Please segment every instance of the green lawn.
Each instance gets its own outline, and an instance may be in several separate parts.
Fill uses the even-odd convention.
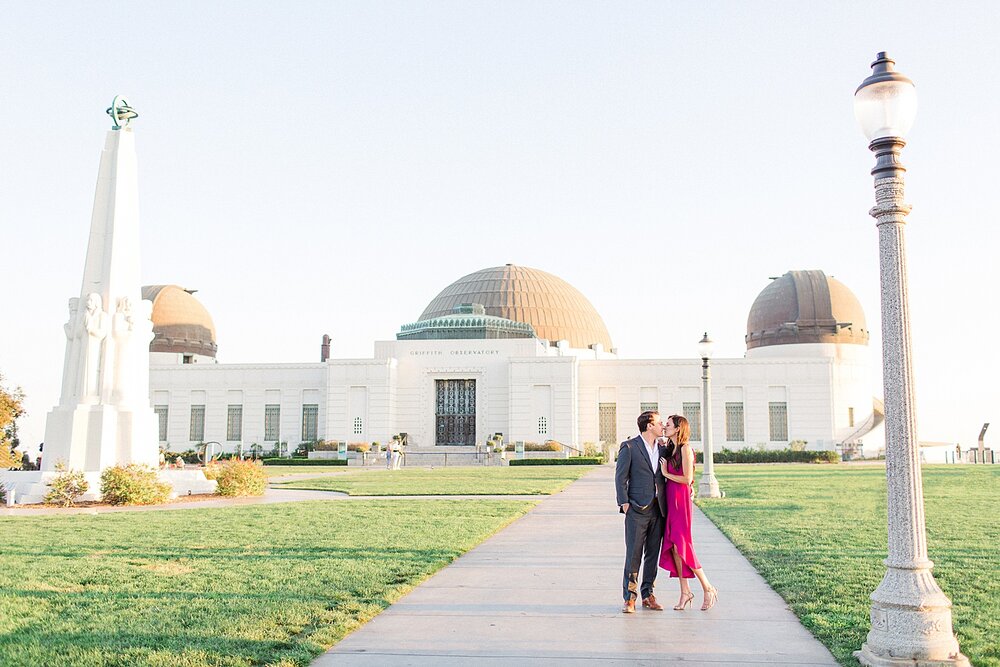
[[[209,665],[303,665],[389,605],[416,584],[529,509],[534,503],[523,501],[464,502],[452,500],[427,500],[418,503],[381,499],[361,504],[325,501],[215,509],[82,515],[0,518],[0,665],[200,666]]]
[[[869,628],[869,596],[886,571],[881,561],[887,556],[885,470],[879,466],[779,465],[775,466],[719,465],[715,470],[727,498],[698,500],[699,506],[743,552],[804,623],[829,648],[843,665],[858,664],[850,654],[863,644]],[[978,667],[1000,667],[1000,515],[1000,466],[939,466],[924,466],[923,472],[929,556],[935,563],[934,576],[953,603],[953,622],[963,652]]]
[[[523,467],[486,467],[410,468],[394,471],[383,470],[351,473],[323,478],[298,480],[279,484],[281,488],[338,491],[354,495],[507,495],[554,494],[591,470],[593,466],[527,466]]]
[[[290,474],[300,474],[327,473],[331,472],[346,473],[349,469],[345,466],[297,466],[268,465],[262,467],[269,478]]]

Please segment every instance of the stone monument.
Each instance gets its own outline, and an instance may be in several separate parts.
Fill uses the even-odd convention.
[[[69,317],[64,327],[67,339],[60,402],[47,416],[42,471],[52,471],[60,461],[73,469],[98,472],[111,465],[135,463],[158,465],[157,418],[149,403],[149,344],[152,339],[151,304],[141,299],[137,170],[134,133],[130,123],[138,115],[120,95],[108,111],[115,125],[107,133],[101,158],[80,296],[69,301]]]
[[[63,375],[59,403],[47,415],[41,472],[6,473],[1,480],[22,503],[42,502],[58,464],[84,472],[91,489],[81,499],[99,499],[101,471],[112,465],[143,464],[156,468],[159,462],[158,421],[149,401],[149,344],[153,337],[152,303],[141,298],[137,165],[134,133],[130,123],[138,114],[118,95],[107,112],[114,122],[106,137],[99,168],[91,226],[80,295],[69,300]],[[175,493],[212,493],[217,483],[205,479],[202,471],[161,471],[161,476],[173,485]]]

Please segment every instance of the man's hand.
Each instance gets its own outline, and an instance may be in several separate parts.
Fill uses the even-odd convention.
[[[629,509],[630,505],[629,503],[626,503],[622,505],[621,504],[621,508],[623,513],[627,513]]]

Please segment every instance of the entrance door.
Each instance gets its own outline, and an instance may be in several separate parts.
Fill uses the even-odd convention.
[[[468,380],[436,380],[436,445],[463,445],[474,446],[476,435],[476,379]]]

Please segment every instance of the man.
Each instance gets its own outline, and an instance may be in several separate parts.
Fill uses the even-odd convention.
[[[654,610],[664,609],[652,595],[663,536],[666,511],[664,481],[658,460],[666,455],[658,440],[663,434],[663,424],[657,411],[645,411],[638,418],[639,435],[622,443],[618,454],[615,479],[617,501],[621,513],[625,514],[625,537],[626,553],[623,581],[624,613],[634,613],[636,597],[641,593],[643,607]],[[639,581],[640,563],[643,571],[641,585]]]

